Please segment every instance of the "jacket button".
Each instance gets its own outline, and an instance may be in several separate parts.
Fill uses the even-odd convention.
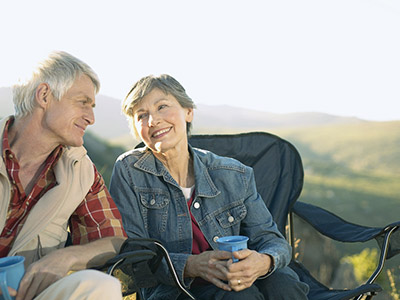
[[[233,216],[229,216],[228,218],[228,222],[231,223],[234,221],[234,217]]]
[[[219,238],[218,236],[214,236],[213,239],[214,242],[216,243]]]
[[[195,202],[194,205],[195,210],[196,209],[200,208],[200,203],[199,202]]]
[[[153,199],[150,201],[150,205],[154,205],[156,201]]]

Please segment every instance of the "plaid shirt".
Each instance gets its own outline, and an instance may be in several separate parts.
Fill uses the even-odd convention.
[[[20,166],[15,156],[10,147],[8,139],[8,128],[13,119],[11,119],[6,124],[3,136],[2,145],[2,157],[5,163],[12,187],[11,194],[11,199],[8,210],[5,225],[0,236],[0,257],[7,256],[17,235],[21,229],[30,211],[43,195],[57,184],[53,169],[63,152],[63,147],[59,146],[49,155],[37,180],[28,195],[24,192],[19,176]],[[111,236],[127,236],[122,227],[121,216],[105,185],[102,177],[94,166],[95,177],[93,185],[84,199],[71,216],[69,221],[73,244],[83,244],[101,238]]]

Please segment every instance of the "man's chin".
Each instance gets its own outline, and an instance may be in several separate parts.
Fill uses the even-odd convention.
[[[83,137],[81,140],[71,141],[70,140],[67,144],[66,142],[66,146],[71,147],[80,147],[84,145],[84,142]]]

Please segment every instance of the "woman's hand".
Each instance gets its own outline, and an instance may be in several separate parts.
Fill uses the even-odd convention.
[[[218,251],[216,250],[212,251],[206,251],[198,255],[190,255],[185,266],[185,277],[200,277],[208,281],[218,287],[227,291],[231,291],[231,287],[226,283],[229,279],[225,275],[229,273],[228,268],[229,259],[231,261],[232,253],[225,251]]]
[[[227,278],[230,288],[236,291],[244,290],[252,285],[258,277],[265,275],[269,270],[271,266],[272,262],[272,258],[268,255],[259,253],[253,250],[246,249],[239,251],[233,253],[235,258],[239,259],[239,262],[234,263],[233,264],[231,260],[228,262],[227,271],[223,276]],[[219,269],[222,271],[224,269]]]

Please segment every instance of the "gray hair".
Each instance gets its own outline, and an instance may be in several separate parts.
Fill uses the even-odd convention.
[[[122,111],[127,117],[131,129],[137,138],[138,134],[136,131],[134,119],[135,108],[149,92],[156,88],[168,95],[174,96],[180,105],[184,108],[196,108],[196,107],[193,101],[187,94],[182,85],[175,79],[171,75],[163,74],[158,76],[150,75],[142,78],[134,84],[122,103]],[[192,126],[191,121],[186,124],[187,133],[189,136]]]
[[[56,51],[51,53],[46,59],[41,62],[33,73],[30,79],[24,83],[18,84],[13,86],[13,99],[15,112],[15,116],[18,118],[25,116],[31,113],[35,106],[35,97],[37,87],[42,83],[48,83],[52,93],[56,100],[60,100],[63,96],[72,86],[76,79],[83,75],[87,75],[93,83],[96,95],[99,91],[100,87],[100,83],[97,75],[87,64],[73,56],[65,52],[60,51]]]

